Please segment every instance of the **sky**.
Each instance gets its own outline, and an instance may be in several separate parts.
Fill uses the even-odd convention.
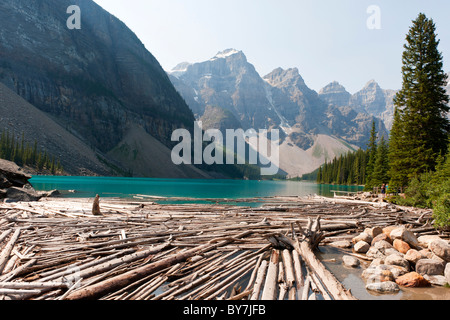
[[[230,48],[241,49],[262,77],[276,68],[298,68],[307,85],[317,91],[333,81],[338,81],[351,93],[359,92],[369,80],[376,80],[383,89],[401,89],[401,72],[403,47],[406,35],[414,19],[422,12],[434,20],[440,42],[439,50],[444,54],[444,71],[450,72],[450,1],[445,0],[254,0],[93,0],[121,20],[136,34],[165,70],[170,70],[181,62],[195,63],[210,59],[218,52]]]

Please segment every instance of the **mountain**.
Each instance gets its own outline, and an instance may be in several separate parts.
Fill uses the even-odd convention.
[[[0,83],[0,127],[21,140],[22,134],[26,143],[33,146],[36,140],[39,149],[44,149],[50,154],[61,160],[61,163],[68,174],[77,175],[108,174],[110,170],[99,160],[98,156],[93,150],[77,137],[71,134],[52,119],[45,113],[30,104],[7,87]]]
[[[197,117],[201,117],[207,106],[218,106],[232,112],[245,129],[252,128],[267,128],[274,125],[278,117],[274,110],[270,110],[271,106],[266,97],[265,83],[252,64],[248,63],[246,56],[240,51],[230,49],[219,53],[209,60],[201,63],[192,64],[182,63],[169,73],[171,80]]]
[[[341,100],[350,100],[351,95],[337,86],[328,88],[319,94],[308,87],[297,68],[284,69],[278,68],[262,78],[241,50],[228,49],[218,53],[207,61],[192,64],[184,62],[168,72],[169,78],[191,108],[197,119],[210,119],[215,119],[216,125],[222,128],[227,126],[219,123],[224,114],[222,110],[227,110],[240,124],[244,130],[252,128],[256,130],[265,129],[281,129],[280,150],[280,168],[292,176],[298,176],[315,170],[326,160],[358,148],[365,148],[369,140],[371,125],[374,120],[378,123],[381,132],[387,133],[382,121],[366,113],[358,112],[348,106],[348,103],[337,103],[338,99],[334,93],[340,90],[342,95]]]
[[[140,164],[153,151],[146,148],[156,148],[166,155],[172,146],[171,135],[176,128],[187,128],[192,130],[195,118],[192,112],[170,81],[167,75],[155,58],[126,25],[90,0],[1,0],[0,8],[0,82],[50,117],[61,126],[96,152],[104,156],[107,162],[140,176],[164,176],[175,171],[151,160],[145,165]],[[67,26],[67,8],[71,5],[78,5],[81,10],[81,29],[70,30]],[[194,168],[187,168],[189,177],[205,177]],[[125,153],[128,149],[143,157],[133,157]],[[133,144],[137,135],[143,142]],[[167,162],[166,158],[158,160]],[[135,160],[139,162],[135,167]]]

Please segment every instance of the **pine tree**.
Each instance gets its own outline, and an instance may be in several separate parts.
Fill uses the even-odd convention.
[[[376,159],[377,151],[377,134],[375,121],[373,121],[372,124],[371,134],[368,146],[368,161],[366,167],[366,190],[370,190],[372,189],[374,185],[372,181],[372,177],[374,169]]]
[[[371,181],[374,186],[379,186],[389,183],[389,174],[388,144],[382,135],[377,151],[376,159]]]
[[[390,135],[389,148],[388,155],[390,168],[389,170],[390,182],[390,186],[393,190],[397,190],[402,188],[408,184],[408,178],[407,169],[408,163],[407,159],[406,150],[403,148],[405,136],[401,122],[400,113],[396,107],[394,115],[394,120]]]
[[[424,172],[435,169],[437,156],[446,153],[450,128],[450,123],[447,118],[449,97],[446,93],[447,76],[443,70],[442,54],[438,50],[439,41],[436,36],[436,28],[434,22],[421,13],[413,23],[406,38],[407,42],[404,46],[402,74],[403,73],[403,87],[397,94],[394,100],[395,106],[399,109],[395,125],[397,132],[394,141],[394,146],[391,146],[390,155],[392,171],[397,174],[392,177],[396,182],[405,185],[405,181],[417,176]],[[394,151],[398,152],[398,156],[393,155]],[[399,159],[400,155],[403,159]]]

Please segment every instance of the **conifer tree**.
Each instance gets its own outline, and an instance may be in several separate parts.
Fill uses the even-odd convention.
[[[372,122],[372,127],[370,139],[367,152],[368,152],[368,160],[366,168],[366,190],[370,190],[372,189],[374,185],[372,182],[372,177],[376,159],[377,151],[377,134],[375,121]]]
[[[382,135],[377,151],[375,164],[372,175],[372,179],[371,181],[374,186],[380,186],[383,184],[389,183],[389,168],[388,149],[388,145],[386,141]]]
[[[443,70],[442,54],[438,50],[439,41],[436,36],[436,28],[434,22],[421,13],[413,23],[406,38],[406,43],[404,47],[402,72],[403,76],[403,83],[402,88],[397,94],[394,100],[395,106],[399,109],[394,125],[396,131],[391,139],[390,157],[394,182],[403,184],[398,187],[404,187],[406,182],[424,172],[435,169],[437,156],[446,153],[450,128],[450,123],[447,118],[449,97],[446,93],[447,76]]]

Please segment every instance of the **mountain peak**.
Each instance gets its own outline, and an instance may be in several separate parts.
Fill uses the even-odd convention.
[[[242,51],[239,51],[235,49],[231,48],[223,51],[218,52],[211,60],[224,59],[225,59],[234,55],[239,54],[245,57],[245,56]]]

